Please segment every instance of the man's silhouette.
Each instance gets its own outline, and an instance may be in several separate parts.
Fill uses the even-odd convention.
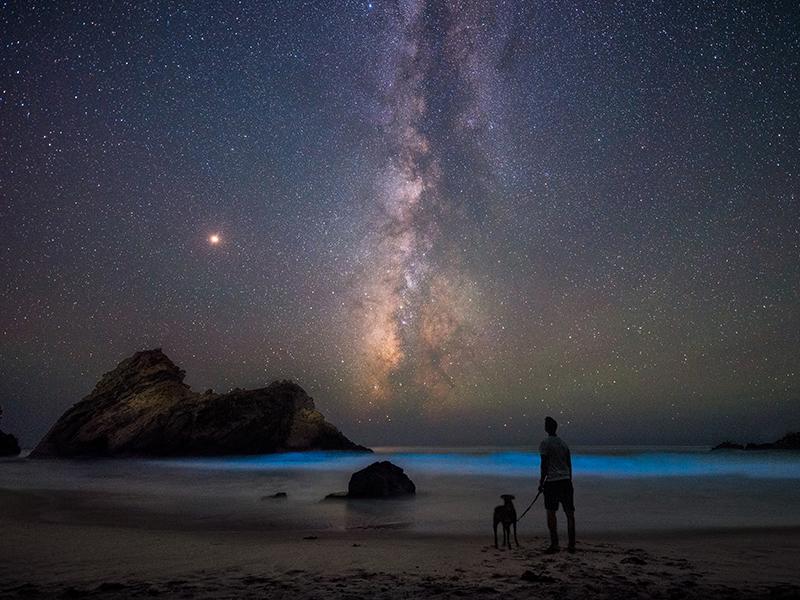
[[[554,553],[559,551],[559,546],[556,514],[560,502],[567,516],[569,542],[568,551],[575,552],[575,528],[571,457],[569,448],[556,434],[558,424],[552,417],[545,417],[545,430],[549,435],[540,443],[541,471],[539,489],[543,493],[551,542],[545,553]]]

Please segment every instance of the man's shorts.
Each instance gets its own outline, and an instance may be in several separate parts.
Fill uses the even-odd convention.
[[[544,491],[543,491],[545,507],[547,511],[557,511],[560,502],[565,512],[574,512],[574,494],[572,481],[568,479],[544,482]]]

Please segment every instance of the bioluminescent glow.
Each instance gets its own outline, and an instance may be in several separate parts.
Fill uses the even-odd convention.
[[[410,473],[423,473],[447,475],[473,475],[533,478],[538,473],[539,459],[538,454],[523,451],[474,453],[464,452],[444,452],[398,451],[369,455],[335,452],[288,453],[272,455],[210,459],[188,459],[157,462],[178,467],[232,470],[252,470],[275,471],[294,469],[305,470],[350,471],[361,468],[376,460],[389,460],[401,466]],[[575,476],[581,478],[592,477],[615,478],[711,477],[733,476],[753,478],[771,478],[800,479],[800,454],[788,452],[742,453],[697,451],[687,452],[653,452],[603,454],[577,452],[572,456]]]

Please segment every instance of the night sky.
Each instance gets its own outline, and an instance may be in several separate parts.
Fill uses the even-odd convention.
[[[800,9],[794,2],[497,2],[264,2],[3,2],[0,9],[0,401],[5,410],[3,426],[30,447],[67,407],[89,392],[99,376],[136,350],[161,346],[198,390],[261,386],[276,378],[295,378],[314,398],[321,411],[355,441],[370,444],[531,444],[539,442],[545,413],[560,419],[564,438],[583,443],[681,443],[773,439],[800,424]]]

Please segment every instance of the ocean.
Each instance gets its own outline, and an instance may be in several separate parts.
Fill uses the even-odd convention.
[[[15,491],[55,490],[63,493],[64,502],[46,513],[45,518],[68,521],[71,510],[88,509],[103,523],[176,528],[331,530],[366,529],[393,529],[442,534],[491,533],[492,508],[501,502],[500,494],[514,494],[519,515],[535,496],[538,477],[538,456],[531,448],[395,448],[378,448],[374,454],[314,452],[241,457],[152,460],[49,460],[11,459],[0,461],[0,489]],[[579,531],[595,533],[800,526],[800,453],[783,451],[709,451],[707,447],[573,447],[576,517]],[[414,498],[377,501],[353,500],[323,500],[327,494],[346,490],[350,474],[376,460],[389,460],[404,469],[418,487]],[[519,524],[520,535],[545,533],[542,499]],[[264,498],[277,492],[286,492],[287,499]]]

